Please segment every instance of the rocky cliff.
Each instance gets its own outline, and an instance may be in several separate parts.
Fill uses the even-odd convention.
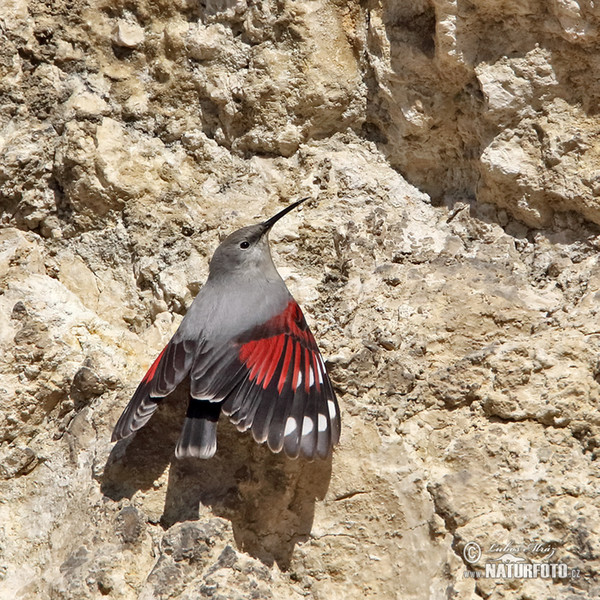
[[[596,462],[600,445],[600,202],[599,131],[600,7],[585,0],[412,0],[404,3],[387,0],[3,0],[0,11],[0,597],[65,599],[291,599],[586,598],[600,597],[600,489]],[[269,216],[301,195],[314,199],[279,223],[271,237],[276,262],[319,341],[342,406],[343,437],[331,460],[306,463],[271,454],[223,421],[217,456],[209,461],[174,460],[173,451],[184,409],[186,390],[177,391],[135,438],[111,445],[110,431],[146,369],[172,334],[207,274],[208,260],[222,237],[234,229]],[[569,569],[545,576],[486,577],[486,563],[506,565],[507,555],[518,563],[554,563]]]

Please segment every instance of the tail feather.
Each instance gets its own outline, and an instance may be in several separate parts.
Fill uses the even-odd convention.
[[[177,458],[193,457],[205,459],[211,458],[215,454],[217,447],[217,425],[222,403],[216,403],[203,400],[196,400],[191,398],[186,417],[175,452]]]

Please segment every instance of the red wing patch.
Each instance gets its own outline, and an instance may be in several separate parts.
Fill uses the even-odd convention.
[[[117,422],[112,437],[113,441],[121,439],[140,429],[151,417],[161,399],[172,391],[182,380],[187,374],[191,365],[194,347],[184,340],[173,338],[164,348],[143,377],[128,405]]]
[[[287,380],[293,391],[302,384],[307,394],[314,384],[319,390],[325,373],[315,340],[307,325],[300,308],[295,301],[290,301],[283,312],[252,332],[253,336],[259,337],[241,344],[239,355],[241,361],[250,370],[249,379],[266,390],[277,372],[277,390],[280,395]]]
[[[155,374],[161,360],[168,346],[166,346],[161,352],[151,366],[142,380],[145,384],[146,383],[152,380]]]
[[[250,330],[235,341],[239,368],[235,373],[235,380],[224,395],[222,410],[241,431],[251,430],[255,440],[260,443],[266,442],[273,452],[283,451],[292,458],[302,455],[308,458],[327,456],[339,439],[340,427],[339,408],[331,382],[314,338],[307,325],[301,310],[294,300],[290,300],[284,311],[264,324]]]

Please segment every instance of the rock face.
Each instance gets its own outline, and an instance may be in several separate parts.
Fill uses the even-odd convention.
[[[462,2],[454,0],[374,1],[212,0],[203,1],[11,0],[0,5],[0,543],[0,597],[67,600],[96,599],[403,598],[600,598],[600,497],[597,462],[600,443],[600,183],[597,112],[600,21],[599,4],[574,0]],[[175,461],[173,451],[184,409],[186,389],[177,390],[136,437],[111,446],[110,431],[142,375],[177,326],[207,274],[208,261],[223,234],[268,216],[302,195],[315,199],[277,224],[271,238],[275,261],[302,307],[323,351],[343,409],[343,437],[331,461],[308,463],[273,455],[225,422],[220,427],[218,456],[209,461]],[[486,563],[504,568],[507,561],[562,564],[569,570],[549,576],[486,577]]]

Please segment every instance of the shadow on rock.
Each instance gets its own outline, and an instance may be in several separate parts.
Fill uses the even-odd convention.
[[[301,459],[295,460],[271,453],[265,445],[257,445],[249,434],[241,434],[226,419],[220,418],[217,454],[211,460],[187,459],[173,462],[169,475],[169,481],[162,523],[167,528],[177,522],[197,519],[201,505],[209,506],[214,514],[230,521],[238,548],[269,565],[276,562],[281,569],[288,569],[295,544],[307,540],[312,527],[316,500],[323,500],[327,491],[331,475],[331,459],[309,462]]]
[[[156,480],[162,475],[174,456],[174,450],[184,418],[187,404],[188,390],[183,386],[162,402],[148,423],[132,436],[117,443],[112,450],[105,466],[101,485],[102,493],[113,500],[118,501],[124,498],[131,498],[137,490],[150,490]]]
[[[117,443],[108,458],[102,480],[102,493],[115,501],[132,497],[136,491],[150,489],[170,463],[169,478],[161,524],[166,530],[178,522],[198,520],[203,506],[210,507],[213,514],[230,521],[238,548],[268,565],[276,562],[281,569],[288,569],[295,544],[307,539],[311,532],[316,501],[325,498],[331,475],[331,459],[309,462],[302,459],[292,460],[281,454],[275,455],[264,445],[255,444],[250,434],[241,434],[223,415],[219,421],[218,450],[212,459],[174,459],[174,450],[185,414],[188,390],[183,388],[177,390],[163,402],[148,423],[131,438]]]

